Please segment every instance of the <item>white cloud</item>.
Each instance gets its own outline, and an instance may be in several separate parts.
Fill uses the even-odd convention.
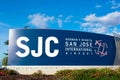
[[[103,33],[107,31],[107,28],[105,27],[96,27],[98,28],[94,28],[93,27],[92,32]]]
[[[97,20],[96,14],[91,14],[87,16],[83,19],[86,21],[88,21],[93,22]]]
[[[71,18],[72,20],[73,16],[69,16],[65,17],[63,15],[59,15],[57,19],[58,25],[60,27],[62,27],[64,23],[68,23],[72,21]]]
[[[97,32],[102,32],[100,33],[105,32],[106,32],[106,29],[107,31],[109,27],[114,27],[120,25],[120,12],[116,11],[117,12],[113,12],[108,14],[104,16],[99,16],[101,17],[96,16],[96,14],[91,14],[87,16],[84,18],[85,22],[86,23],[82,23],[81,26],[86,27],[94,27],[92,31]]]
[[[58,26],[61,27],[63,26],[63,20],[59,18],[58,19]]]
[[[120,8],[120,3],[118,3],[114,0],[113,0],[109,2],[111,3],[111,9],[116,9]]]
[[[103,5],[97,5],[94,7],[99,8],[103,7],[101,6]]]
[[[64,21],[65,22],[67,23],[72,21],[70,20],[74,17],[72,16],[67,16]]]
[[[39,28],[44,28],[48,27],[48,22],[52,22],[54,20],[54,16],[47,16],[46,14],[42,14],[38,13],[38,14],[29,15],[28,17],[30,20],[30,22],[29,23]]]
[[[61,14],[57,16],[59,17],[49,16],[45,14],[36,13],[38,14],[29,15],[28,18],[30,19],[29,24],[33,24],[32,25],[37,27],[40,28],[47,28],[49,24],[49,23],[55,21],[53,22],[57,22],[58,27],[62,27],[65,23],[68,23],[72,21],[70,20],[74,17],[73,16],[69,16],[65,17]]]
[[[57,21],[58,27],[62,27],[63,25],[63,18],[62,20],[63,16],[61,13],[60,15],[58,15]]]

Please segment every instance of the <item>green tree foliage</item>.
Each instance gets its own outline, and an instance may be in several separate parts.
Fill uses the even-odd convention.
[[[31,27],[27,26],[24,26],[24,29],[29,29]]]
[[[8,62],[8,56],[7,56],[3,58],[2,63],[3,66],[7,66]]]
[[[9,40],[7,40],[3,43],[6,45],[9,45]]]
[[[8,62],[8,52],[6,53],[2,53],[5,55],[7,55],[3,58],[2,62],[2,65],[5,66],[7,66]],[[3,43],[6,45],[9,45],[9,40],[7,40]]]

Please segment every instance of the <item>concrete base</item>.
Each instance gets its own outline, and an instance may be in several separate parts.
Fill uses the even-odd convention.
[[[49,75],[54,74],[58,71],[60,70],[73,69],[71,70],[79,69],[83,69],[96,68],[110,68],[115,69],[119,67],[117,66],[7,66],[8,69],[12,69],[17,71],[21,74],[28,74],[28,75],[38,71],[39,70],[40,70],[44,73],[43,74]]]

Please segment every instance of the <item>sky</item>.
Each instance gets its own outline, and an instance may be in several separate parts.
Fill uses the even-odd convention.
[[[0,0],[0,43],[0,65],[2,60],[2,59],[5,55],[3,53],[7,52],[8,48],[8,46],[4,45],[4,43],[7,39],[8,41],[9,33],[9,29],[24,28],[24,26],[28,26],[32,29],[50,29],[67,30],[71,30],[80,31],[97,33],[101,34],[112,35],[112,33],[120,33],[120,0]]]

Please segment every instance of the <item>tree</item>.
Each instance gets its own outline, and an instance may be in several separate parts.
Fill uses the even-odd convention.
[[[8,64],[8,56],[7,56],[3,58],[2,63],[3,66],[7,66]]]
[[[9,40],[7,40],[3,43],[6,45],[9,45]]]
[[[2,53],[6,56],[2,59],[2,64],[3,66],[7,66],[8,62],[8,52],[6,53]],[[7,40],[3,43],[8,46],[9,44],[9,40]],[[8,51],[8,50],[7,49],[7,51]]]
[[[31,27],[27,26],[24,26],[24,29],[29,29]]]
[[[4,43],[6,45],[8,46],[9,45],[9,40],[6,40]],[[7,56],[8,55],[8,52],[7,53],[2,53]],[[7,50],[7,51],[9,51]]]

